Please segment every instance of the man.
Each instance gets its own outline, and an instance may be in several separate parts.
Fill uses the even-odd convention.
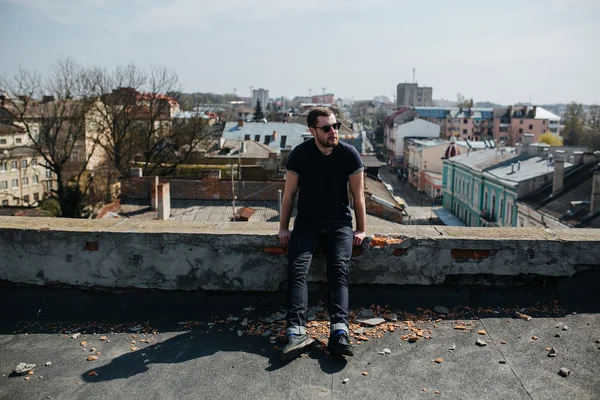
[[[328,348],[333,354],[353,356],[353,348],[349,341],[348,328],[348,271],[353,245],[360,245],[365,237],[366,223],[363,166],[360,156],[354,147],[338,141],[338,132],[341,126],[330,109],[318,106],[310,111],[307,118],[308,126],[313,138],[295,147],[289,155],[284,196],[283,197],[279,231],[280,242],[288,247],[288,280],[287,343],[281,352],[281,361],[288,361],[302,354],[315,341],[306,334],[306,314],[308,302],[306,275],[314,253],[321,245],[327,262],[327,274],[329,285],[330,334]],[[294,201],[299,188],[298,209],[293,231],[288,230]],[[352,216],[349,205],[348,185],[352,194],[357,229],[352,231]]]

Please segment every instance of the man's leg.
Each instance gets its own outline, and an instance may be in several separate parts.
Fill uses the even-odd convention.
[[[302,354],[314,341],[306,335],[306,319],[305,314],[307,310],[308,300],[308,290],[306,280],[307,272],[318,243],[318,237],[308,232],[294,229],[291,234],[290,243],[288,251],[288,304],[286,317],[287,323],[287,327],[286,334],[288,343],[283,348],[281,354],[282,361],[288,361]]]
[[[353,347],[349,344],[348,323],[348,279],[349,267],[352,251],[353,234],[351,227],[342,227],[331,230],[323,238],[323,245],[325,254],[327,261],[327,270],[329,290],[330,336],[329,345],[329,349],[335,353],[349,356],[353,355]]]

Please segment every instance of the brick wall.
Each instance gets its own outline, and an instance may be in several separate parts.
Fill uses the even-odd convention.
[[[210,176],[203,179],[160,178],[161,183],[168,182],[170,186],[171,199],[178,200],[207,200],[232,199],[232,184],[230,180],[220,180]],[[278,190],[283,190],[286,183],[282,181],[236,181],[234,186],[236,195],[238,200],[278,201]],[[153,177],[146,177],[138,178],[132,177],[121,181],[122,185],[122,200],[133,199],[149,199],[153,181]]]

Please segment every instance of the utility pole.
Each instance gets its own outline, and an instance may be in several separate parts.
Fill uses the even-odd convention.
[[[234,97],[237,97],[237,88],[235,88],[233,89],[234,95]]]
[[[236,219],[235,208],[235,199],[236,201],[234,182],[234,171],[235,165],[233,164],[231,164],[231,172],[232,192],[232,207],[233,221],[237,220]]]
[[[322,93],[323,95],[321,99],[321,103],[324,104],[324,100],[326,88],[324,87],[322,87]]]

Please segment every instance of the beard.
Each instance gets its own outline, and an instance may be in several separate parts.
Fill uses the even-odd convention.
[[[317,140],[321,146],[325,147],[326,148],[332,148],[337,146],[338,142],[338,138],[336,137],[332,140],[329,139],[329,136],[328,136],[323,139],[322,137],[318,136],[317,135]]]

